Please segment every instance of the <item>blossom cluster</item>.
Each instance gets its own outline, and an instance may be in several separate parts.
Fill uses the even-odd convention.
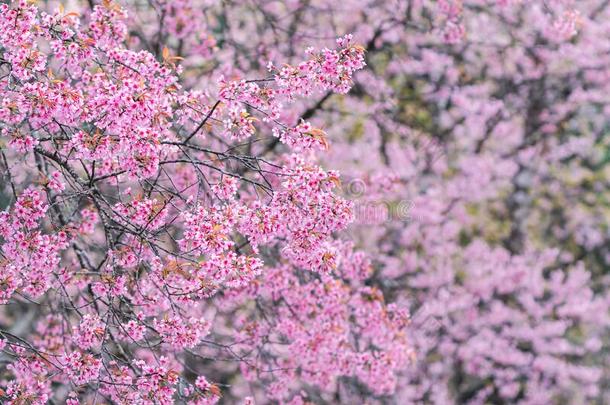
[[[259,286],[268,262],[289,261],[291,271],[325,274],[328,286],[339,268],[335,234],[345,229],[351,219],[350,203],[336,194],[340,175],[316,165],[313,156],[277,155],[271,159],[243,154],[226,144],[266,133],[281,138],[295,153],[307,148],[327,147],[326,134],[302,119],[294,129],[280,121],[291,116],[289,107],[317,91],[348,92],[355,72],[364,67],[363,50],[345,38],[338,41],[338,50],[307,51],[308,60],[298,66],[303,78],[287,80],[287,69],[268,80],[222,79],[208,91],[197,90],[183,77],[182,56],[159,43],[158,49],[146,49],[147,33],[133,37],[133,14],[114,1],[103,1],[84,13],[59,8],[50,10],[23,0],[0,5],[1,80],[0,124],[2,161],[12,197],[8,208],[0,213],[0,304],[1,350],[9,359],[0,379],[0,400],[11,404],[61,402],[78,405],[101,396],[116,403],[169,404],[179,400],[192,404],[216,404],[223,392],[200,371],[193,374],[192,361],[225,337],[225,328],[217,326],[213,309],[226,293]],[[159,37],[170,34],[187,44],[204,15],[191,1],[159,3],[168,17]],[[363,369],[352,376],[367,379],[372,358],[387,359],[391,339],[403,341],[405,335],[396,333],[371,355],[357,354],[353,360]],[[17,319],[13,308],[37,305],[30,318]],[[354,254],[355,266],[365,262],[359,254]],[[236,328],[228,337],[238,339],[241,333]]]

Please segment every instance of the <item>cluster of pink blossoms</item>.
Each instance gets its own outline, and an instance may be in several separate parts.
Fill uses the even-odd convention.
[[[277,68],[271,62],[267,67],[270,72],[277,72],[279,86],[282,94],[290,98],[299,95],[309,95],[313,89],[318,88],[335,91],[339,93],[347,93],[353,85],[352,75],[365,66],[364,55],[365,49],[361,46],[352,44],[352,35],[347,35],[336,40],[340,50],[325,49],[318,53],[313,48],[309,48],[305,51],[311,58],[307,61],[301,63],[295,67],[287,65]]]
[[[303,359],[304,377],[327,390],[330,377],[362,380],[375,392],[387,394],[396,383],[384,380],[385,368],[402,369],[411,357],[403,329],[409,321],[406,313],[386,304],[376,290],[360,285],[372,267],[365,257],[334,238],[353,220],[350,203],[338,195],[339,173],[321,169],[313,155],[279,154],[276,139],[294,152],[328,148],[327,134],[289,109],[308,97],[325,92],[347,93],[354,73],[364,67],[364,49],[346,36],[337,41],[338,49],[307,50],[305,62],[270,70],[272,78],[248,80],[229,72],[206,92],[188,84],[190,79],[181,77],[183,57],[173,40],[192,46],[193,26],[202,19],[202,11],[189,1],[158,3],[167,20],[151,49],[149,37],[131,32],[134,16],[112,0],[92,5],[90,10],[69,11],[61,7],[50,11],[24,0],[0,5],[0,70],[0,119],[2,166],[6,166],[9,207],[0,213],[0,350],[8,361],[0,367],[0,400],[9,404],[63,402],[74,405],[102,398],[112,403],[163,404],[212,404],[219,401],[227,384],[213,383],[199,359],[226,359],[248,378],[268,367],[268,358],[255,360],[248,346],[261,344],[262,333],[243,340],[244,318],[229,326],[232,316],[224,310],[241,300],[243,306],[253,306],[259,293],[279,316],[289,315],[275,285],[284,272],[295,296],[284,295],[292,307],[302,294],[313,300],[298,310],[319,316],[313,307],[327,308],[313,324],[326,325],[309,338],[295,319],[283,321],[275,336],[292,342],[294,350],[313,349]],[[239,143],[267,133],[268,151],[246,152]],[[278,390],[285,376],[280,374],[268,393],[272,397],[290,399]],[[384,320],[383,333],[369,327],[373,318]],[[211,51],[216,42],[208,39],[197,49]],[[277,351],[272,362],[284,361],[285,352]],[[299,287],[297,273],[310,280]],[[332,353],[350,346],[349,350],[338,358]],[[325,361],[332,361],[334,371],[324,370]],[[253,395],[243,395],[245,403],[254,404]],[[351,344],[356,335],[363,343]],[[222,382],[223,375],[210,373]]]

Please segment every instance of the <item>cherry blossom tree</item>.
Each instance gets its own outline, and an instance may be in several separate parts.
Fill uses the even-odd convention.
[[[293,279],[295,294],[336,289],[336,294],[309,305],[324,311],[339,311],[327,339],[336,348],[351,344],[350,336],[366,339],[383,339],[383,347],[364,345],[327,353],[339,370],[310,370],[319,385],[328,385],[323,376],[349,375],[371,385],[384,372],[390,350],[406,353],[391,362],[401,368],[409,355],[404,337],[405,314],[376,301],[377,319],[388,323],[382,337],[365,330],[368,288],[343,282],[332,274],[340,268],[349,273],[367,272],[367,261],[332,237],[351,220],[350,203],[336,194],[340,174],[317,167],[309,151],[328,148],[326,133],[302,118],[295,124],[283,122],[281,113],[299,98],[326,91],[345,93],[351,88],[353,73],[364,66],[364,49],[346,36],[337,40],[335,49],[307,49],[298,65],[269,66],[265,79],[223,78],[202,89],[181,83],[181,59],[164,46],[155,54],[129,43],[129,15],[122,6],[106,1],[81,14],[61,7],[49,11],[24,1],[0,5],[2,57],[2,155],[9,198],[8,207],[1,215],[2,255],[2,306],[3,400],[14,403],[101,401],[147,403],[215,403],[223,391],[200,367],[204,358],[225,359],[258,374],[281,368],[286,373],[295,373],[296,365],[281,365],[281,354],[270,354],[261,346],[254,355],[246,341],[256,338],[257,321],[241,314],[241,299],[259,284],[256,296],[261,316],[272,311],[285,326],[276,333],[288,334],[299,318],[281,317],[291,299],[259,276],[272,277],[274,262],[286,273],[310,271],[309,279]],[[293,151],[272,155],[249,139],[258,134],[279,140]],[[315,328],[302,332],[305,348],[329,327],[314,321]],[[257,359],[274,356],[273,365]]]
[[[191,0],[36,2],[21,0],[0,4],[0,153],[0,401],[11,404],[82,403],[190,404],[241,403],[331,404],[490,403],[557,404],[607,401],[609,300],[605,270],[609,260],[605,186],[607,182],[607,105],[609,2],[601,0],[570,1],[468,0],[227,1]]]

